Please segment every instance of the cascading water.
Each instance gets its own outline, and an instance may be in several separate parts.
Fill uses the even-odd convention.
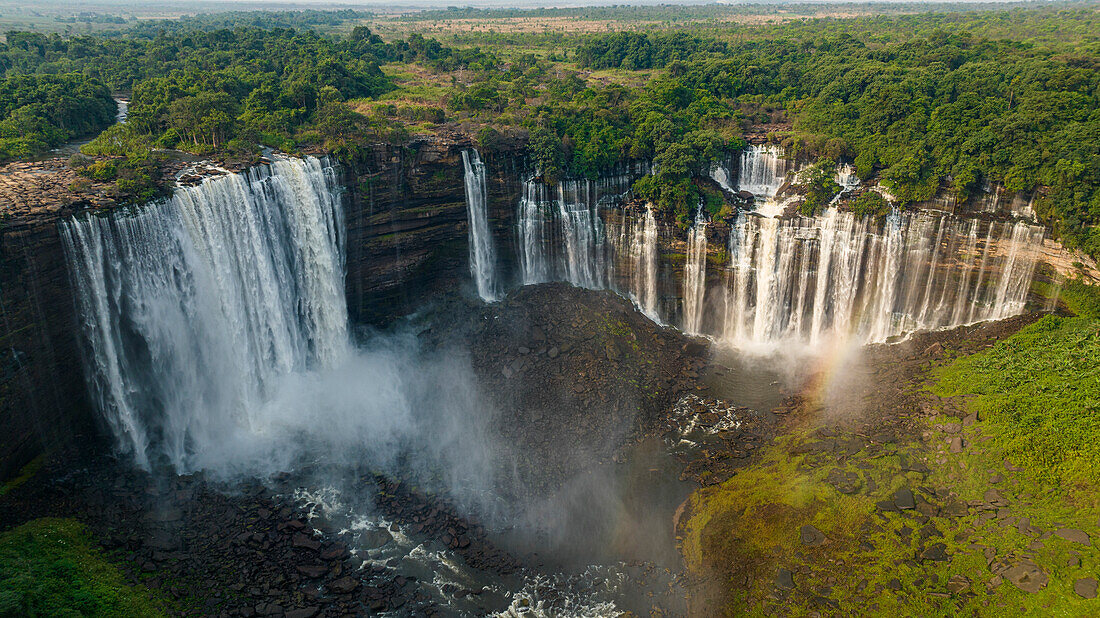
[[[659,312],[659,294],[657,286],[658,258],[658,229],[653,208],[647,205],[645,214],[640,220],[629,218],[624,222],[619,238],[619,251],[623,252],[628,258],[630,292],[634,298],[640,310],[648,317],[658,323],[662,322]]]
[[[684,269],[683,292],[683,329],[690,334],[697,334],[701,332],[706,286],[706,262],[707,246],[706,229],[707,223],[703,210],[699,209],[694,224],[689,233],[686,258]]]
[[[823,216],[814,218],[774,219],[742,214],[731,233],[725,322],[720,338],[737,345],[747,346],[791,341],[814,344],[833,337],[853,337],[866,342],[880,342],[904,333],[1007,317],[1023,310],[1045,229],[1023,223],[986,223],[930,213],[894,214],[881,226],[870,219],[831,209]]]
[[[710,169],[710,176],[721,188],[730,193],[737,193],[738,191],[733,185],[730,172],[726,165],[721,162],[715,162]]]
[[[577,286],[594,289],[607,287],[609,283],[609,251],[604,224],[599,211],[601,207],[617,201],[629,191],[633,178],[632,174],[624,173],[593,180],[565,180],[552,188],[534,179],[525,181],[517,210],[517,246],[521,279],[524,285],[553,281],[567,281]]]
[[[782,149],[773,145],[755,145],[741,152],[738,179],[738,186],[739,190],[751,192],[759,198],[768,198],[774,196],[780,187],[785,181],[789,163],[783,157]]]
[[[193,469],[195,451],[237,427],[250,425],[274,386],[287,374],[333,364],[347,352],[347,315],[343,285],[345,236],[336,172],[316,158],[276,160],[272,165],[209,180],[196,187],[179,189],[170,200],[149,205],[135,214],[90,215],[60,224],[87,343],[88,377],[91,389],[121,448],[146,467],[161,459],[181,470]]]
[[[463,150],[462,157],[465,171],[464,178],[469,230],[469,260],[471,274],[477,286],[479,296],[488,303],[499,299],[495,277],[495,252],[488,219],[486,172],[485,166],[476,150]]]

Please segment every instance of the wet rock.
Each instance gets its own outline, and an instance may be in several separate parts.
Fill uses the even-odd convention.
[[[335,594],[346,594],[352,592],[358,588],[360,584],[358,580],[346,575],[328,584],[328,590]]]
[[[391,542],[393,538],[391,533],[384,529],[377,529],[364,532],[361,536],[359,545],[364,549],[374,549],[379,548]]]
[[[320,542],[303,533],[296,533],[292,538],[292,547],[296,548],[305,549],[312,551],[318,551],[321,546]]]
[[[1085,599],[1092,599],[1096,598],[1097,594],[1098,583],[1096,579],[1091,577],[1084,578],[1078,579],[1074,582],[1074,592]]]
[[[307,608],[288,610],[285,614],[285,618],[313,618],[318,615],[320,610],[316,607],[311,607]]]
[[[322,560],[331,561],[343,560],[347,558],[349,554],[349,550],[344,545],[337,543],[321,552],[320,556]]]
[[[823,532],[811,525],[804,525],[800,530],[800,537],[802,544],[811,547],[818,546],[825,542],[826,538]]]
[[[1068,541],[1085,545],[1091,545],[1090,538],[1087,533],[1079,529],[1063,528],[1056,531],[1055,535]]]

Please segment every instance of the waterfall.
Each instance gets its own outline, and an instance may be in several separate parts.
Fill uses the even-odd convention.
[[[610,248],[600,208],[618,202],[629,190],[634,177],[629,172],[596,179],[564,180],[552,187],[533,179],[524,181],[522,192],[517,208],[516,236],[520,278],[524,285],[553,281],[566,281],[580,287],[599,289],[609,286],[610,266]]]
[[[240,427],[252,427],[271,393],[288,374],[330,366],[345,356],[348,346],[344,277],[344,221],[336,172],[320,160],[282,158],[269,165],[204,181],[200,186],[178,189],[171,199],[149,205],[133,213],[121,211],[75,218],[60,224],[86,344],[85,360],[90,389],[122,450],[131,453],[140,466],[163,461],[181,470],[193,469],[195,455]]]
[[[471,274],[477,286],[479,296],[488,303],[498,299],[495,277],[495,252],[488,220],[486,174],[485,167],[477,150],[463,150],[462,157],[465,171],[464,180],[468,216],[469,254],[469,262]]]
[[[706,263],[707,245],[706,230],[707,222],[702,208],[700,208],[689,234],[684,272],[683,287],[683,327],[686,333],[697,334],[701,332],[706,284]]]
[[[773,145],[750,146],[741,153],[738,180],[738,189],[744,191],[748,191],[759,197],[773,197],[784,182],[786,178],[788,163],[783,157],[782,149]]]
[[[724,163],[714,162],[710,169],[710,177],[724,190],[733,194],[739,192],[733,185],[730,172]]]
[[[658,251],[657,245],[658,230],[652,206],[647,205],[645,214],[640,221],[633,220],[624,225],[624,233],[629,227],[627,252],[630,262],[630,279],[631,291],[641,311],[648,317],[657,322],[662,322],[658,310],[659,298],[657,286]]]
[[[923,212],[894,214],[882,224],[833,209],[816,218],[773,219],[744,214],[739,217],[730,236],[730,256],[725,293],[725,317],[720,337],[736,345],[773,344],[790,341],[815,344],[833,337],[852,337],[865,342],[880,342],[908,332],[954,326],[971,322],[1004,318],[1022,312],[1045,232],[1042,227],[1019,223],[982,222]],[[978,227],[986,227],[984,238]]]

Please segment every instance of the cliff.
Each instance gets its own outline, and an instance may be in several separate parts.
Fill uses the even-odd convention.
[[[366,162],[345,171],[348,194],[346,215],[348,239],[347,252],[347,296],[352,323],[379,325],[417,309],[437,291],[473,287],[469,277],[467,216],[461,152],[473,145],[459,141],[426,140],[414,142],[406,147],[379,146]],[[519,196],[519,168],[512,153],[486,156],[489,218],[498,258],[497,271],[504,281],[511,281],[512,227],[514,209]]]
[[[32,208],[5,209],[0,225],[0,427],[0,478],[9,477],[42,451],[65,443],[75,434],[89,433],[93,426],[93,418],[83,378],[74,308],[65,256],[57,226],[58,219],[87,204],[79,203]]]

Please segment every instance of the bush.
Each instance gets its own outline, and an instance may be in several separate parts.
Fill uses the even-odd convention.
[[[108,160],[93,163],[79,170],[77,174],[98,182],[108,182],[114,180],[118,177],[118,168],[114,161]]]
[[[888,201],[877,191],[869,190],[859,195],[856,199],[851,208],[852,212],[860,217],[870,216],[873,217],[882,217],[890,212],[890,206]]]

